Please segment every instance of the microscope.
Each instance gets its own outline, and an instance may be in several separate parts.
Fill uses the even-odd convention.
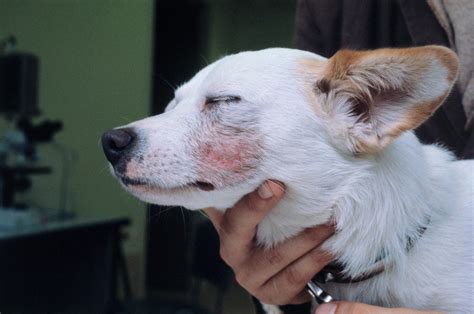
[[[39,222],[31,218],[35,216],[27,213],[30,209],[28,205],[20,204],[15,201],[15,195],[20,192],[24,192],[31,188],[31,175],[43,175],[51,173],[51,167],[38,165],[38,158],[36,145],[52,141],[55,134],[62,129],[62,123],[58,121],[44,120],[38,123],[33,123],[33,118],[39,116],[40,112],[37,99],[38,92],[39,59],[34,54],[16,52],[16,39],[12,36],[0,41],[0,115],[4,116],[7,128],[0,137],[0,218],[0,225],[14,225],[19,223],[30,224]]]

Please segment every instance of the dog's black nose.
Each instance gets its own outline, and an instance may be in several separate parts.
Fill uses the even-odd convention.
[[[103,134],[101,139],[104,152],[108,161],[113,165],[117,163],[121,157],[130,147],[137,135],[130,129],[124,128],[126,129],[115,129],[107,131]]]

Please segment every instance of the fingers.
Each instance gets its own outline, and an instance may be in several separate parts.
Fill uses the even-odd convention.
[[[220,232],[220,227],[224,214],[218,210],[214,208],[206,208],[202,210],[206,213],[206,214],[218,232]]]
[[[266,181],[260,188],[241,199],[234,207],[227,209],[224,214],[213,208],[204,209],[218,231],[221,244],[221,256],[224,260],[235,272],[237,281],[249,292],[265,303],[274,304],[302,303],[308,301],[310,297],[305,289],[306,283],[318,272],[331,261],[332,257],[318,248],[324,241],[334,233],[334,226],[324,225],[309,229],[270,250],[255,246],[254,240],[258,225],[262,220],[284,195],[284,188],[282,184],[272,181]]]
[[[297,236],[292,238],[285,242],[268,250],[260,248],[256,248],[253,252],[247,263],[241,268],[240,273],[236,275],[240,277],[240,281],[245,282],[248,287],[254,289],[263,285],[268,279],[274,276],[290,264],[310,251],[319,246],[334,233],[334,227],[331,225],[322,225],[317,227],[308,229]],[[310,272],[318,273],[319,265],[312,265]]]
[[[276,204],[281,197],[282,197],[284,193],[284,189],[283,184],[272,181],[267,181],[254,192],[244,197],[235,207],[242,208],[242,210],[251,211],[255,207],[259,208],[263,207],[263,215],[261,218],[272,208],[268,206],[269,200]],[[221,226],[224,215],[224,213],[214,208],[209,207],[204,209],[203,210],[216,228],[222,230]],[[276,196],[273,193],[273,188],[277,192],[276,199],[271,199]],[[263,199],[265,202],[259,202],[259,198]],[[228,209],[226,214],[230,215],[228,214],[232,209]],[[239,209],[233,211],[235,215],[239,210]],[[256,199],[255,194],[259,197]],[[257,201],[255,203],[255,198]],[[251,198],[252,200],[247,199]],[[267,203],[267,206],[264,204]]]
[[[297,305],[298,304],[302,304],[310,302],[313,300],[314,300],[307,291],[305,288],[304,290],[300,292],[297,296],[293,297],[287,304],[293,304]]]
[[[409,309],[395,308],[383,308],[364,304],[360,303],[346,302],[332,302],[334,303],[323,304],[317,307],[315,314],[440,314],[442,313],[431,311],[421,311]]]
[[[256,297],[265,303],[281,305],[300,301],[302,296],[301,292],[305,290],[306,285],[315,275],[334,258],[331,255],[324,251],[319,247],[317,247],[298,259],[269,280],[260,288]]]
[[[281,184],[271,181],[267,181],[255,191],[249,194],[242,199],[233,207],[227,210],[220,223],[221,255],[230,266],[235,266],[245,259],[248,252],[253,245],[253,240],[255,236],[257,226],[265,216],[277,203],[284,196],[284,191]]]

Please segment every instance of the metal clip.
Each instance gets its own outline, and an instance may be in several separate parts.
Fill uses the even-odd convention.
[[[334,301],[333,297],[327,293],[313,281],[309,281],[307,284],[307,290],[310,295],[319,303],[317,304],[328,303]]]

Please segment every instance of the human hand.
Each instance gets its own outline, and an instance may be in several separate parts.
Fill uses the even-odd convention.
[[[282,184],[272,181],[267,181],[255,191],[242,198],[234,207],[227,209],[224,214],[213,208],[208,208],[204,210],[214,225],[220,237],[220,254],[224,261],[233,269],[238,283],[250,293],[262,302],[275,305],[303,303],[312,299],[305,290],[306,283],[317,273],[332,260],[332,256],[321,249],[320,245],[334,233],[334,227],[330,225],[323,225],[308,229],[296,236],[270,249],[265,249],[256,245],[254,241],[258,225],[269,211],[273,208],[284,195],[284,188]]]
[[[319,305],[315,313],[316,314],[441,314],[440,312],[428,311],[422,311],[410,309],[402,308],[385,308],[364,304],[360,303],[348,302],[338,302],[340,301]]]

